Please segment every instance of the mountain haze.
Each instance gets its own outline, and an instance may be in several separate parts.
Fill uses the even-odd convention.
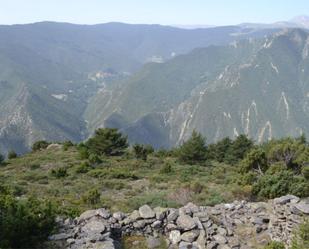
[[[157,25],[133,25],[118,23],[113,23],[94,25],[78,25],[62,23],[43,22],[25,25],[0,26],[0,151],[5,152],[13,148],[19,153],[27,151],[33,142],[40,139],[46,139],[54,141],[70,140],[77,141],[83,140],[97,127],[101,125],[102,113],[112,113],[104,103],[117,100],[117,93],[116,88],[122,89],[122,83],[128,83],[125,79],[139,70],[146,63],[153,62],[160,63],[168,61],[178,55],[187,53],[198,47],[206,47],[210,45],[223,45],[239,39],[250,37],[261,37],[275,30],[245,29],[235,26],[205,29],[189,30]],[[101,96],[101,93],[110,94],[109,87],[113,87],[113,96],[108,96],[93,102],[93,96]],[[153,64],[145,65],[151,69]],[[179,95],[185,94],[186,88]],[[97,106],[92,103],[100,102]]]
[[[111,107],[105,108],[107,112],[100,116],[104,126],[116,125],[128,134],[131,141],[155,144],[157,147],[178,145],[186,140],[195,128],[206,136],[211,143],[226,136],[234,137],[240,134],[245,134],[259,142],[288,135],[293,136],[298,136],[303,133],[308,134],[309,112],[309,37],[306,31],[299,29],[288,29],[274,34],[264,39],[249,40],[237,42],[225,47],[212,46],[195,50],[188,54],[177,57],[163,64],[152,64],[146,65],[138,72],[128,79],[117,99],[109,103]]]

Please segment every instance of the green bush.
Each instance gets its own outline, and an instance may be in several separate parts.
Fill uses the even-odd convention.
[[[86,173],[93,168],[89,165],[89,163],[87,162],[82,162],[76,169],[76,173]]]
[[[42,150],[47,148],[50,143],[46,142],[48,141],[41,140],[36,142],[32,145],[32,151],[37,151]]]
[[[102,163],[102,160],[101,159],[98,155],[94,154],[90,154],[88,158],[89,162],[94,166],[98,165],[98,164]]]
[[[8,159],[12,159],[17,158],[17,154],[14,150],[10,150],[8,153]]]
[[[0,165],[3,164],[3,163],[5,159],[3,155],[1,153],[0,156]]]
[[[145,161],[147,160],[147,156],[152,153],[153,153],[154,149],[151,146],[147,145],[135,144],[134,146],[133,144],[133,149],[135,156],[137,159],[141,159]]]
[[[309,180],[309,166],[305,166],[307,167],[303,167],[302,170],[302,174],[305,178],[305,179]]]
[[[63,178],[68,176],[67,169],[63,167],[59,167],[61,168],[53,169],[52,168],[51,175],[57,178]]]
[[[173,170],[172,163],[170,162],[165,162],[162,166],[160,170],[160,174],[169,174],[173,172]]]
[[[260,197],[271,198],[282,196],[288,194],[293,194],[302,197],[309,195],[309,187],[306,180],[303,177],[295,176],[292,171],[285,170],[275,174],[266,174],[260,177],[254,185],[253,183],[253,194]]]
[[[74,145],[71,141],[67,140],[69,141],[64,141],[63,144],[63,150],[66,151],[71,147],[75,146]]]
[[[77,147],[79,155],[79,159],[83,160],[88,159],[89,156],[89,152],[87,147],[82,143],[77,146]]]
[[[94,136],[87,141],[86,145],[91,153],[98,155],[103,155],[114,156],[123,154],[125,149],[128,147],[127,137],[123,136],[117,129],[107,128],[101,128],[96,130]]]
[[[309,222],[307,219],[304,223],[300,224],[300,225],[297,231],[295,231],[293,241],[292,239],[292,244],[291,249],[308,249],[309,247]]]
[[[205,138],[199,133],[194,130],[190,138],[180,146],[177,153],[180,160],[185,163],[192,164],[198,163],[202,162],[206,160],[206,151],[207,149],[205,143]]]
[[[48,236],[52,231],[55,225],[55,209],[50,202],[43,202],[33,198],[25,200],[16,200],[7,188],[0,186],[0,248],[35,248],[40,243],[46,240]]]
[[[98,204],[100,201],[100,194],[98,190],[96,189],[95,189],[88,191],[84,196],[83,194],[82,199],[83,203],[87,204],[92,205]]]
[[[274,241],[270,242],[266,247],[265,245],[264,249],[285,249],[285,247],[283,243],[281,242]]]

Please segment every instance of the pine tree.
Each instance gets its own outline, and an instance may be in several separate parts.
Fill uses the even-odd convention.
[[[194,130],[191,136],[187,141],[182,144],[178,150],[178,156],[181,161],[187,163],[192,164],[201,162],[206,160],[206,154],[207,148],[205,144],[205,138],[199,133]]]
[[[128,146],[127,137],[122,135],[117,129],[109,128],[100,128],[95,131],[95,135],[86,142],[86,146],[89,150],[91,153],[99,155],[110,155],[108,156],[120,155],[124,153],[124,151]]]

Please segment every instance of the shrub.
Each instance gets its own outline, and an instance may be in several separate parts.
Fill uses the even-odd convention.
[[[89,162],[93,165],[95,166],[101,163],[102,163],[102,161],[100,157],[98,155],[94,154],[90,154],[88,158]]]
[[[199,133],[194,130],[191,136],[187,141],[182,144],[178,150],[178,156],[181,161],[187,163],[191,164],[198,163],[206,160],[206,151],[205,138]]]
[[[15,199],[11,194],[9,189],[0,185],[0,248],[34,248],[41,242],[45,241],[50,233],[51,233],[55,225],[55,209],[50,202],[45,202],[32,198],[23,201]]]
[[[292,239],[292,244],[291,249],[305,249],[309,248],[309,222],[307,219],[304,223],[300,224],[299,228],[296,232],[295,230],[293,241]]]
[[[66,151],[71,147],[75,146],[74,145],[71,141],[67,140],[69,141],[64,141],[63,144],[63,150]]]
[[[154,151],[152,147],[148,145],[147,147],[147,145],[135,144],[133,147],[133,149],[135,156],[137,159],[141,159],[145,161],[147,160],[148,153],[149,154],[154,152],[152,151]]]
[[[94,136],[87,141],[86,145],[92,154],[93,153],[99,155],[107,155],[111,156],[120,155],[124,153],[124,151],[128,146],[127,137],[123,136],[117,129],[107,128],[101,128],[96,130]]]
[[[63,167],[59,167],[61,168],[54,169],[53,168],[51,172],[52,176],[53,176],[57,178],[63,178],[68,176],[67,169]]]
[[[303,167],[302,170],[302,174],[305,178],[305,179],[309,180],[309,166],[305,166],[307,167]]]
[[[89,155],[89,152],[87,147],[82,143],[80,144],[79,144],[77,148],[78,148],[79,158],[79,159],[83,160],[88,159]]]
[[[260,197],[273,198],[281,196],[288,194],[293,194],[301,197],[305,196],[309,194],[309,188],[307,183],[306,185],[306,180],[302,177],[294,176],[293,171],[285,170],[273,175],[271,174],[266,174],[260,177],[257,181],[253,186],[253,194],[254,194]]]
[[[264,174],[268,168],[267,160],[265,152],[259,148],[256,148],[247,153],[247,154],[241,163],[241,171],[244,173],[248,173],[249,171],[253,171],[260,175]]]
[[[233,164],[237,163],[238,161],[243,159],[248,152],[253,148],[253,141],[247,137],[248,136],[241,134],[243,135],[239,135],[232,143],[229,147],[229,148],[226,155],[225,156],[225,162]]]
[[[5,158],[4,157],[1,153],[0,155],[0,165],[4,162]]]
[[[285,247],[283,243],[281,242],[274,241],[270,242],[266,247],[265,245],[264,249],[285,249]]]
[[[44,149],[46,149],[50,143],[46,142],[48,141],[41,140],[36,142],[32,145],[32,151],[38,151]]]
[[[100,194],[98,190],[96,189],[94,189],[89,191],[84,195],[82,196],[82,200],[85,204],[94,205],[99,203],[100,201]]]
[[[168,174],[172,172],[173,170],[172,163],[170,162],[165,162],[162,166],[160,170],[160,174]]]
[[[91,169],[91,165],[90,167],[89,163],[86,162],[82,162],[76,169],[76,173],[86,173]]]
[[[10,150],[8,153],[8,159],[12,159],[17,158],[17,154],[14,150]]]

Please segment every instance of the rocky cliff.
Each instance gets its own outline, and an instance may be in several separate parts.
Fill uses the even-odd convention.
[[[287,247],[291,242],[292,234],[295,228],[302,222],[305,217],[309,217],[309,198],[301,200],[297,196],[288,195],[265,202],[257,202],[235,201],[231,203],[217,205],[213,207],[199,206],[189,203],[185,206],[178,209],[170,208],[151,208],[145,205],[129,214],[120,212],[112,213],[104,208],[86,211],[77,218],[73,219],[59,219],[59,233],[51,236],[50,240],[54,241],[62,248],[70,248],[74,249],[85,248],[108,249],[121,248],[120,241],[122,236],[131,235],[139,235],[147,237],[148,248],[177,248],[182,249],[191,248],[200,249],[204,248],[211,249],[241,249],[258,248],[273,240],[282,241]],[[166,245],[162,247],[160,236],[164,238]]]

